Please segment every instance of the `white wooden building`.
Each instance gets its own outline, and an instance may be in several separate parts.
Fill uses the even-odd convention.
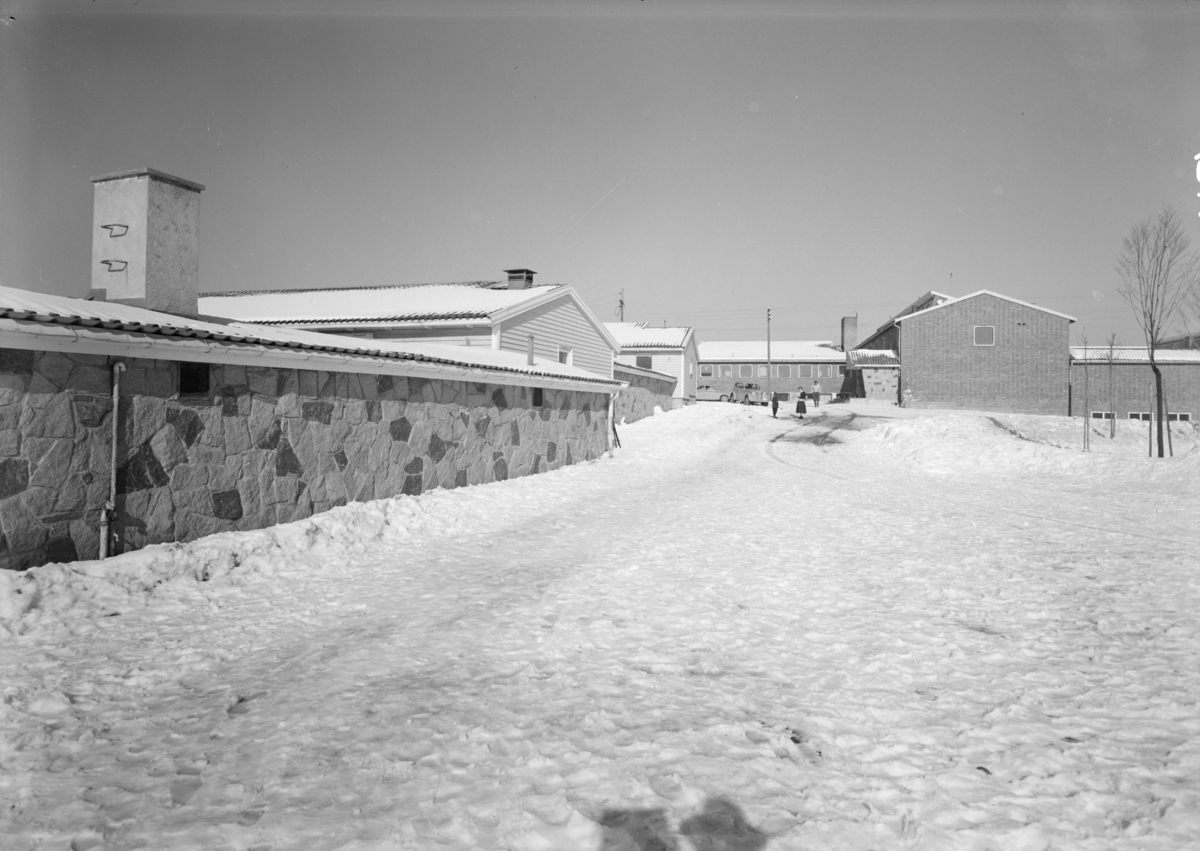
[[[535,286],[531,269],[507,270],[508,280],[378,286],[224,292],[199,295],[200,315],[363,338],[389,339],[490,348],[499,351],[527,353],[532,339],[533,355],[540,360],[556,361],[607,378],[612,378],[612,361],[619,348],[615,339],[568,284]]]
[[[672,397],[672,408],[695,403],[699,360],[698,347],[693,330],[689,327],[647,327],[645,322],[604,323],[621,348],[616,358],[618,362],[669,375],[677,380]]]

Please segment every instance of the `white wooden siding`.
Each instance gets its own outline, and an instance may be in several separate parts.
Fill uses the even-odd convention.
[[[616,362],[637,366],[637,357],[651,357],[650,369],[673,376],[677,379],[672,398],[686,401],[695,398],[698,373],[698,350],[693,342],[684,353],[678,350],[670,353],[633,352],[617,355]],[[687,365],[689,361],[694,365],[691,376],[687,373]]]
[[[501,351],[527,352],[529,334],[534,336],[535,357],[557,362],[560,345],[573,350],[572,365],[606,378],[612,378],[613,351],[606,341],[572,301],[564,297],[535,308],[501,324],[498,329]]]
[[[696,389],[699,375],[698,348],[693,335],[688,341],[688,345],[684,351],[683,378],[683,387],[682,398],[690,403],[696,396]]]

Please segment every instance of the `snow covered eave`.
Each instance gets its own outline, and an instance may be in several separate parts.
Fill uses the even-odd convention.
[[[397,351],[394,356],[370,355],[293,348],[252,343],[157,336],[136,331],[112,330],[0,318],[0,348],[115,357],[140,358],[288,369],[306,369],[548,388],[614,394],[621,389],[622,382],[603,378],[578,378],[537,371],[537,363],[525,370],[514,367],[489,367],[455,363]]]

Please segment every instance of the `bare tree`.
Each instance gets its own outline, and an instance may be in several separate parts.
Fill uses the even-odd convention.
[[[1118,357],[1117,352],[1119,341],[1115,332],[1108,337],[1102,357],[1107,366],[1110,430],[1110,440],[1116,437],[1116,414],[1114,385],[1114,367]]]
[[[1135,319],[1143,331],[1155,380],[1154,400],[1157,425],[1157,455],[1164,458],[1162,374],[1156,360],[1158,342],[1163,338],[1178,315],[1184,298],[1191,289],[1199,285],[1200,267],[1173,209],[1167,205],[1160,213],[1134,225],[1125,239],[1116,267],[1122,281],[1118,290],[1133,310]]]

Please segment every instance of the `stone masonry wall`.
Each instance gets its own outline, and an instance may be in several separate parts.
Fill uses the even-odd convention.
[[[195,398],[178,398],[178,367],[173,362],[122,358],[127,368],[121,376],[115,553],[155,543],[190,540],[219,531],[252,529],[295,520],[345,503],[494,481],[536,473],[598,457],[606,448],[606,394],[543,389],[541,406],[534,406],[532,388],[390,376],[210,365],[210,392]],[[108,497],[111,442],[111,358],[0,349],[0,568],[22,569],[44,563],[97,557],[101,509]]]
[[[629,387],[618,394],[615,405],[614,422],[618,424],[625,422],[630,423],[653,415],[656,405],[664,411],[672,410],[673,404],[673,395],[676,382],[672,379],[658,379],[621,369],[620,364],[614,363],[614,378],[629,383]]]

